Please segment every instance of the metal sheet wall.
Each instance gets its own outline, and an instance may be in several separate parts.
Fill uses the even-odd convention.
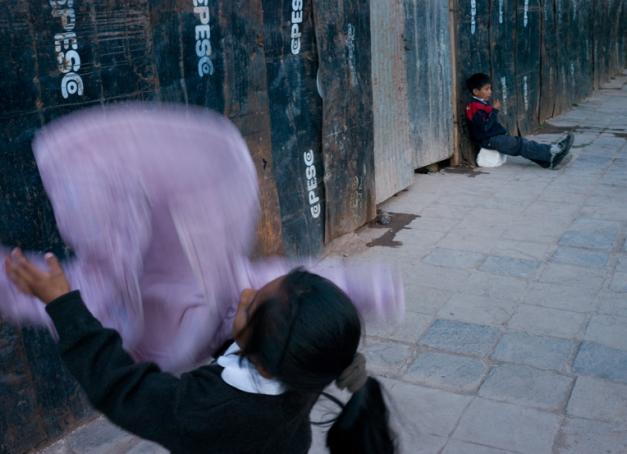
[[[405,27],[403,33],[405,44],[407,71],[407,95],[413,157],[413,170],[449,158],[453,151],[453,136],[452,63],[450,29],[450,14],[448,4],[439,0],[404,0],[405,12]]]
[[[289,255],[314,255],[320,251],[324,243],[325,195],[324,190],[324,171],[321,140],[322,120],[322,101],[317,89],[318,59],[313,22],[313,2],[307,1],[294,3],[290,0],[263,0],[265,36],[264,45],[267,66],[268,90],[272,130],[273,170],[279,194],[284,250]]]
[[[381,0],[370,2],[371,53],[373,102],[375,175],[376,189],[376,202],[380,203],[413,183],[413,170],[414,148],[411,142],[410,119],[408,110],[413,103],[415,94],[407,84],[412,75],[407,72],[408,64],[405,51],[409,37],[403,38],[402,28],[398,26],[404,22],[404,12],[402,0]]]

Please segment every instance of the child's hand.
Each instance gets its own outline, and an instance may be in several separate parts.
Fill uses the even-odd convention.
[[[501,102],[499,100],[495,100],[493,104],[493,107],[498,110],[500,110],[502,105],[501,106]]]
[[[43,271],[39,269],[29,261],[17,247],[5,260],[5,271],[8,277],[19,290],[26,294],[34,296],[46,304],[67,293],[71,290],[70,285],[65,276],[62,268],[55,256],[49,253],[44,256],[50,271]]]

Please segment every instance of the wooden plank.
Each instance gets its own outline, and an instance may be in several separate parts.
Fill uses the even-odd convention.
[[[555,105],[555,94],[557,87],[557,73],[558,69],[557,54],[557,30],[556,26],[554,0],[541,0],[542,16],[541,27],[542,27],[541,36],[541,54],[540,77],[540,95],[539,120],[541,123],[554,115]]]
[[[448,4],[439,0],[418,1],[414,0],[405,0],[405,31],[409,114],[411,130],[411,142],[413,146],[413,168],[420,168],[449,158],[452,154],[452,146],[454,124],[453,119],[451,38],[449,32],[449,23],[450,17]]]
[[[325,214],[324,191],[324,174],[321,139],[322,121],[322,100],[317,91],[317,77],[318,61],[313,20],[313,5],[311,1],[297,2],[290,0],[263,0],[265,40],[264,50],[266,59],[272,138],[273,173],[277,184],[283,233],[283,245],[287,254],[297,256],[313,256],[320,252],[324,244],[324,224]]]
[[[517,20],[517,0],[495,0],[491,8],[489,32],[490,36],[490,50],[491,72],[493,92],[493,99],[501,100],[502,108],[499,114],[499,121],[513,134],[517,133],[518,94],[518,86],[516,78],[516,47],[515,34],[511,32],[516,28]]]
[[[515,29],[516,45],[515,59],[517,94],[517,131],[523,135],[528,134],[538,127],[538,117],[540,86],[540,68],[541,48],[540,5],[538,0],[517,0],[516,25]]]
[[[457,95],[456,94],[457,103],[456,107],[457,115],[461,122],[460,147],[462,164],[473,166],[476,164],[476,155],[478,151],[470,141],[465,116],[465,108],[471,97],[466,87],[466,79],[475,73],[480,72],[490,74],[489,32],[490,16],[490,2],[486,0],[456,0],[454,6],[457,25],[456,45]]]
[[[401,0],[370,1],[370,21],[371,39],[374,142],[376,200],[379,204],[413,183],[413,148],[410,137],[410,122],[407,103],[411,103],[414,93],[409,94],[407,61],[406,56],[406,46],[416,49],[413,45],[405,42],[404,29],[398,25],[404,23],[403,5]]]
[[[343,234],[351,232],[373,219],[376,213],[375,196],[372,101],[369,8],[367,0],[315,0],[314,5],[314,19],[319,60],[319,77],[323,99],[323,116],[322,143],[325,172],[326,214],[325,239],[329,241]]]
[[[263,255],[275,255],[282,252],[281,222],[279,215],[279,206],[276,185],[272,171],[273,166],[265,56],[263,48],[263,16],[261,0],[219,0],[220,7],[219,18],[220,28],[224,31],[216,46],[223,45],[222,57],[225,70],[224,97],[226,101],[224,113],[237,125],[246,140],[256,167],[259,180],[261,203],[261,216],[257,231],[258,240],[257,253]]]

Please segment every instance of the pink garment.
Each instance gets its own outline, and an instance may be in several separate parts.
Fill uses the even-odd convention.
[[[176,372],[187,370],[204,361],[231,336],[232,323],[241,290],[248,287],[257,288],[304,262],[278,258],[251,262],[248,258],[254,244],[256,224],[260,210],[256,172],[245,142],[232,123],[220,115],[198,108],[141,104],[127,104],[115,107],[95,108],[70,115],[45,127],[35,138],[34,152],[44,186],[53,206],[57,223],[63,239],[75,251],[75,258],[63,264],[72,286],[81,290],[86,305],[103,324],[120,332],[126,349],[138,360],[153,360],[165,370]],[[398,318],[404,309],[402,286],[397,275],[382,265],[354,267],[336,263],[307,267],[333,281],[347,292],[364,315],[380,318]],[[41,303],[19,293],[0,272],[0,316],[16,324],[45,325],[56,335],[54,328]],[[31,258],[41,264],[40,257]]]

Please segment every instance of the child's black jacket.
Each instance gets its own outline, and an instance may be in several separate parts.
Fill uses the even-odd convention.
[[[59,335],[59,351],[66,365],[85,391],[92,405],[120,427],[141,437],[158,443],[175,453],[231,453],[306,454],[311,444],[310,411],[317,396],[304,396],[289,391],[277,396],[246,393],[230,386],[221,379],[222,367],[217,365],[204,366],[178,377],[160,371],[157,365],[150,363],[137,363],[123,350],[120,336],[114,330],[103,328],[84,305],[79,292],[75,291],[67,294],[48,304],[46,308],[54,323]]]
[[[466,117],[471,140],[480,144],[490,138],[499,135],[507,134],[507,130],[498,122],[498,110],[493,108],[488,102],[475,98],[466,106]]]

